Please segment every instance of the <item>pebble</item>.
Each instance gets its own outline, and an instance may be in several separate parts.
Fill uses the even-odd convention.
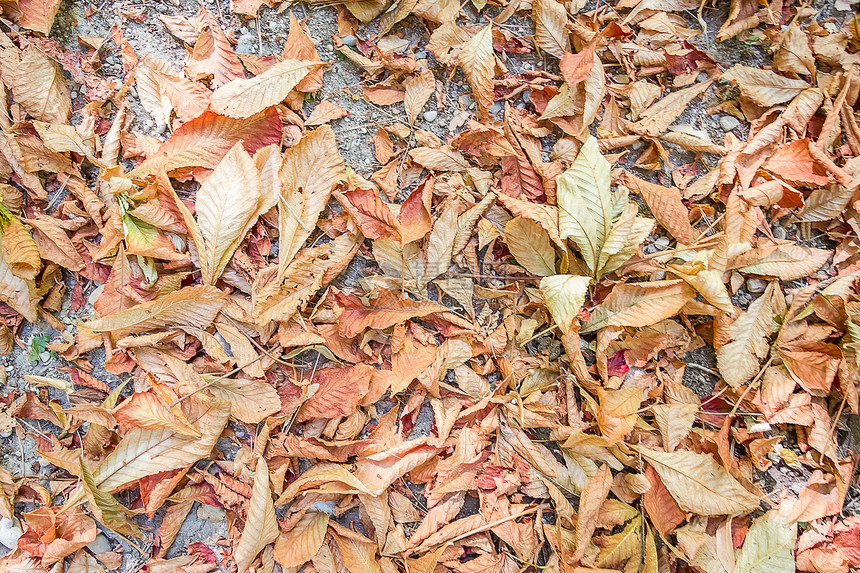
[[[40,353],[40,360],[43,362],[47,362],[50,360],[51,356],[49,352],[45,350],[45,352]]]
[[[492,113],[495,114],[500,112],[504,109],[504,105],[500,102],[495,102],[490,106],[489,110],[491,114]]]
[[[740,121],[736,118],[732,116],[727,115],[721,117],[719,121],[721,129],[726,132],[732,131],[737,128],[741,125]]]
[[[669,246],[670,242],[670,238],[663,236],[662,236],[655,240],[655,246],[656,246],[661,249],[664,249]]]
[[[746,287],[749,292],[755,294],[764,292],[767,286],[767,282],[758,278],[752,277],[747,279],[746,283]]]
[[[70,94],[71,99],[74,100],[78,97],[78,93],[76,91],[72,91]]]
[[[349,34],[351,35],[347,35],[342,38],[342,42],[346,45],[351,47],[355,47],[357,44],[357,38],[353,35]]]
[[[256,51],[257,45],[257,40],[256,36],[249,33],[250,34],[244,34],[239,37],[237,47],[236,45],[235,52],[245,54],[250,54]]]
[[[787,234],[785,229],[781,227],[777,227],[773,229],[773,234],[776,239],[783,240],[786,238]]]
[[[252,19],[247,22],[247,27],[251,29],[256,29],[257,25],[257,21]]]
[[[8,431],[0,432],[0,437],[7,438],[11,437],[13,435],[14,431],[12,430],[6,430]]]
[[[527,90],[525,90],[522,95],[522,99],[527,105],[530,101],[530,92]]]
[[[438,112],[434,110],[429,110],[425,112],[424,111],[423,116],[424,120],[430,122],[435,121],[438,115]]]
[[[202,520],[214,523],[221,523],[225,518],[226,513],[224,509],[202,504],[197,509],[196,513],[198,518]]]
[[[427,56],[427,52],[423,50],[419,50],[415,52],[414,56],[416,60],[418,60],[425,59]]]
[[[18,539],[23,535],[23,531],[20,525],[16,521],[3,517],[5,518],[0,518],[0,545],[2,545],[9,549],[14,549],[17,545]]]
[[[615,81],[620,84],[629,84],[630,81],[628,76],[625,74],[621,74],[614,77]]]
[[[98,554],[109,552],[113,550],[113,548],[109,540],[102,534],[98,534],[94,540],[87,545],[87,548],[91,550],[93,553]]]

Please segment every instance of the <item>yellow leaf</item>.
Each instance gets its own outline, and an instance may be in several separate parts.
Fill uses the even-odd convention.
[[[750,527],[742,547],[738,552],[735,563],[735,573],[781,573],[795,569],[794,551],[797,535],[797,525],[789,522],[776,510],[771,510],[754,521]]]
[[[37,245],[27,228],[15,217],[9,214],[9,220],[2,229],[2,238],[0,238],[0,247],[2,247],[2,253],[7,265],[14,275],[25,280],[33,280],[39,272],[42,266],[42,260]]]
[[[247,231],[253,224],[258,216],[262,195],[262,187],[258,171],[252,159],[244,149],[241,143],[237,143],[203,183],[197,193],[196,204],[197,223],[204,241],[204,252],[198,255],[204,284],[215,284]]]
[[[315,511],[308,511],[298,521],[290,531],[280,534],[275,544],[274,553],[275,560],[280,564],[282,568],[298,567],[304,564],[316,555],[324,541],[329,521],[329,515],[323,512]]]
[[[752,249],[735,258],[730,264],[731,268],[736,268],[742,272],[747,273],[775,277],[784,281],[794,280],[806,277],[816,272],[829,260],[832,253],[830,250],[813,248],[791,243],[786,243],[771,247]]]
[[[0,299],[31,322],[38,321],[37,302],[34,281],[20,278],[14,274],[4,258],[4,253],[0,250]]]
[[[239,118],[246,118],[260,112],[266,108],[277,104],[284,100],[292,89],[307,75],[313,62],[293,60],[284,60],[273,65],[262,73],[251,79],[237,78],[213,91],[210,100],[211,109],[216,113],[230,117]]]
[[[257,462],[251,499],[243,532],[234,552],[234,557],[239,573],[243,573],[248,570],[254,559],[264,547],[278,538],[279,530],[272,499],[269,481],[269,471],[265,460],[261,457]]]
[[[382,573],[376,557],[377,546],[375,542],[370,540],[363,536],[334,522],[330,522],[329,526],[340,553],[342,563],[350,573]]]
[[[709,80],[666,95],[648,108],[640,113],[640,120],[631,126],[633,131],[638,134],[656,137],[665,132],[669,126],[686,108],[691,101],[705,92],[713,81]]]
[[[555,274],[555,251],[551,245],[548,234],[536,223],[521,217],[517,217],[509,221],[505,226],[505,241],[511,253],[520,265],[526,268],[530,273],[544,277]]]
[[[571,275],[554,275],[541,278],[540,288],[550,312],[562,333],[569,332],[585,300],[591,280],[590,277]]]
[[[566,28],[568,21],[568,15],[564,5],[554,0],[534,0],[532,7],[532,16],[535,26],[535,42],[538,48],[558,58],[571,51],[571,46],[568,32]]]
[[[752,494],[745,489],[709,454],[701,454],[684,450],[669,453],[639,448],[640,455],[652,466],[682,510],[706,516],[744,514],[759,508],[759,497]]]

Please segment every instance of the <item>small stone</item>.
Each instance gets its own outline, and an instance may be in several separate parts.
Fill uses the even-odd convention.
[[[7,438],[11,437],[13,435],[14,431],[12,430],[6,430],[8,431],[0,432],[0,437]]]
[[[342,42],[346,45],[351,47],[355,47],[357,44],[357,38],[353,35],[347,35],[342,38]]]
[[[70,94],[71,99],[73,100],[77,99],[78,95],[79,94],[75,91],[72,91]]]
[[[504,105],[500,102],[494,102],[490,107],[489,109],[490,113],[495,114],[500,112],[504,109]]]
[[[49,352],[45,350],[45,352],[40,353],[40,359],[42,362],[46,362],[50,360],[51,356]]]
[[[113,550],[113,548],[109,540],[102,534],[98,534],[94,540],[87,545],[87,548],[91,550],[95,554],[99,554],[109,552]]]
[[[775,463],[779,463],[781,461],[781,457],[777,453],[772,451],[767,454],[768,459]]]
[[[662,250],[668,247],[670,243],[670,239],[668,237],[662,236],[655,240],[655,246]]]
[[[629,81],[629,77],[625,74],[620,74],[614,77],[615,81],[620,84],[628,84],[630,80]]]
[[[430,122],[435,121],[439,113],[435,110],[429,110],[425,112],[424,111],[423,116],[424,120]]]
[[[415,52],[414,56],[416,60],[426,59],[427,55],[427,52],[423,50],[419,50]]]
[[[240,36],[235,50],[237,53],[250,54],[256,51],[257,45],[257,37],[249,33]]]
[[[257,25],[257,21],[252,19],[247,22],[247,25],[249,29],[256,29]]]
[[[698,76],[697,77],[697,81],[699,82],[703,82],[707,80],[709,75],[705,72],[700,72]]]
[[[202,504],[197,509],[197,517],[202,520],[214,523],[221,523],[225,518],[226,513],[224,509]]]
[[[522,99],[527,105],[530,101],[530,93],[528,90],[524,90],[522,95]]]
[[[785,229],[781,227],[775,227],[773,230],[773,234],[776,239],[783,240],[786,238],[787,234]]]
[[[0,518],[0,544],[9,549],[14,549],[17,545],[18,539],[23,535],[23,531],[20,525],[17,521],[11,519],[5,518]]]
[[[741,125],[740,121],[736,117],[726,115],[721,117],[719,121],[721,129],[726,132],[732,131],[737,128]]]
[[[763,293],[767,286],[767,282],[761,279],[755,277],[747,278],[746,287],[749,292],[754,294]]]

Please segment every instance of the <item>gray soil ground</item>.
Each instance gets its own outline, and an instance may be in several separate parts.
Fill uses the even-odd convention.
[[[150,52],[181,70],[185,57],[184,46],[169,33],[157,17],[161,14],[193,16],[202,4],[217,17],[223,29],[236,40],[236,51],[264,56],[281,52],[289,29],[289,10],[263,8],[258,18],[249,20],[230,14],[228,0],[217,3],[210,0],[136,1],[104,1],[89,20],[82,15],[87,5],[80,2],[64,2],[51,35],[69,49],[77,49],[77,36],[110,37],[110,27],[119,26],[139,57]],[[346,109],[350,115],[330,123],[338,136],[341,154],[355,171],[368,179],[380,166],[374,158],[370,137],[380,126],[405,120],[403,104],[381,108],[361,98],[361,73],[354,64],[337,56],[331,38],[337,32],[335,7],[299,3],[291,7],[297,19],[307,19],[307,27],[322,59],[332,64],[324,77],[324,86],[315,101],[306,102],[306,116],[319,101],[327,100]],[[708,30],[691,41],[726,68],[738,62],[754,66],[766,64],[768,56],[757,46],[739,39],[717,44],[714,38],[728,11],[728,0],[715,0],[716,8],[706,8],[704,15]],[[173,556],[190,542],[201,541],[212,547],[227,534],[222,511],[200,506],[193,509],[167,557]],[[445,140],[454,134],[447,129],[455,110],[471,104],[468,86],[459,70],[444,84],[445,104],[439,110],[433,97],[424,110],[438,112],[432,122],[420,117],[418,127],[432,131]],[[43,353],[36,362],[28,360],[28,353],[16,348],[12,354],[0,358],[9,387],[28,387],[22,376],[28,374],[67,377],[56,370],[65,363],[50,353]],[[32,440],[22,443],[13,435],[2,441],[0,464],[14,476],[44,474],[51,468],[41,465]],[[709,394],[717,380],[708,370],[714,368],[714,353],[706,347],[682,357],[696,366],[687,369],[685,383],[702,395]],[[719,116],[707,115],[704,110],[718,102],[712,97],[692,104],[679,121],[707,131],[715,142],[723,139]],[[126,558],[122,571],[136,571],[144,561],[131,547],[109,533],[94,541],[96,553],[123,544]],[[418,20],[410,17],[399,28],[407,39],[417,43],[417,51],[425,53],[432,66],[438,66],[423,47],[427,41],[426,30]],[[130,99],[135,117],[132,129],[164,139],[168,134],[159,132],[132,92]],[[775,490],[799,484],[797,477],[774,464],[774,469],[762,478],[765,486]],[[62,335],[43,322],[23,328],[20,339],[27,348],[35,336],[48,336],[53,343],[62,340]],[[528,54],[507,62],[512,72],[547,67],[551,70],[556,64]],[[123,82],[121,58],[113,43],[106,43],[105,74]],[[89,317],[91,305],[72,313],[67,300],[58,318],[71,325]],[[534,33],[529,20],[513,18],[504,28],[515,35],[526,36]],[[104,357],[97,351],[90,356],[96,366],[95,375],[113,387],[120,381],[99,367]],[[847,13],[834,11],[830,1],[815,4],[823,13],[820,20],[832,16],[841,21]],[[428,433],[432,423],[432,410],[424,408],[415,428]],[[693,156],[678,149],[670,149],[675,165],[691,162]],[[50,425],[34,421],[28,430],[50,432]],[[141,23],[122,16],[136,10],[146,16]],[[359,37],[375,32],[375,23],[359,29]],[[694,13],[686,13],[691,28],[700,28]],[[742,290],[736,302],[744,307],[749,298]],[[361,275],[362,267],[350,268],[351,279]],[[510,104],[524,108],[528,103],[518,97]],[[230,443],[221,440],[225,456],[230,456]],[[554,142],[549,138],[543,143],[547,155]],[[501,118],[502,105],[498,103],[493,111]],[[744,126],[738,128],[737,136],[745,137]],[[93,284],[83,294],[87,297],[93,294]],[[67,335],[75,333],[73,325],[67,329]],[[448,76],[437,69],[437,78]],[[464,11],[469,12],[470,4],[464,2]],[[788,228],[789,237],[796,230]],[[160,516],[151,524],[157,526]],[[56,399],[65,399],[57,392]]]

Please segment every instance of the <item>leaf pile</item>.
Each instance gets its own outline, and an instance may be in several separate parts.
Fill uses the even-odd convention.
[[[350,93],[386,111],[370,139],[378,165],[365,179],[340,155],[337,122],[350,112],[317,96],[332,70],[297,17],[271,1],[290,25],[282,53],[262,56],[234,52],[231,31],[203,7],[195,16],[161,16],[161,24],[187,48],[182,70],[139,49],[115,26],[110,38],[80,37],[81,51],[67,50],[48,37],[59,1],[21,0],[2,5],[11,32],[0,34],[0,74],[4,87],[0,121],[0,348],[38,358],[54,352],[64,366],[51,376],[27,375],[0,398],[0,427],[40,454],[43,472],[0,470],[0,519],[11,551],[0,559],[0,572],[182,571],[507,572],[844,572],[860,567],[860,517],[853,516],[860,361],[860,129],[857,122],[860,25],[822,19],[807,2],[734,0],[716,39],[767,47],[774,57],[767,67],[727,66],[704,51],[699,0],[621,0],[587,8],[582,0],[370,0],[320,8],[338,25],[337,53],[364,76]],[[228,537],[173,544],[192,510],[221,523]],[[732,130],[720,135],[682,119],[695,101]],[[159,139],[134,130],[137,102],[167,136]],[[122,83],[100,72],[105,54],[115,49],[122,58]],[[461,73],[471,93],[449,101],[446,80]],[[231,0],[232,12],[255,17],[262,0]],[[43,321],[51,337],[22,341],[23,326]],[[106,533],[113,550],[93,550],[98,532]],[[539,56],[549,65],[523,67],[517,58]],[[90,316],[66,321],[68,309]],[[146,19],[130,8],[123,18]]]

